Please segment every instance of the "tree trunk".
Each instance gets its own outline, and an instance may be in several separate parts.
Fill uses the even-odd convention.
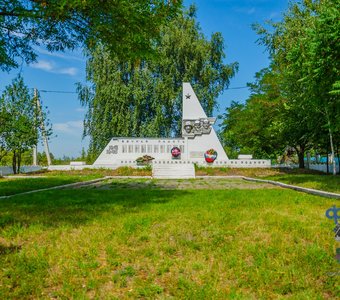
[[[337,145],[337,150],[336,150],[338,162],[339,170],[339,175],[340,173],[340,162],[339,149]]]
[[[300,168],[304,169],[305,165],[304,167],[304,153],[302,152],[298,152],[299,165],[299,169]]]
[[[21,161],[21,156],[22,154],[20,150],[17,155],[17,173],[20,173]]]
[[[16,152],[14,149],[13,154],[12,161],[12,165],[13,173],[16,174],[17,174],[16,158]]]
[[[331,150],[332,166],[332,174],[335,175],[336,175],[336,168],[335,155],[333,142],[333,138],[332,133],[330,127],[329,128],[330,144]]]
[[[305,169],[304,168],[305,166],[304,161],[304,157],[305,147],[300,145],[301,146],[299,146],[295,148],[297,152],[298,156],[299,164],[299,168]]]
[[[305,155],[305,146],[300,145],[296,147],[294,147],[298,156],[299,160],[299,167],[300,169],[304,169],[305,167],[305,159],[304,161]]]
[[[329,150],[328,152],[329,149],[327,145],[327,151],[326,160],[327,170],[327,174],[329,174]]]
[[[336,175],[336,167],[335,156],[334,151],[333,138],[331,127],[330,119],[327,110],[326,113],[328,123],[328,127],[330,142],[331,151],[332,167],[332,174],[335,175]]]

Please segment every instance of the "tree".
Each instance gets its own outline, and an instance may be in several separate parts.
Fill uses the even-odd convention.
[[[170,20],[178,11],[181,6],[182,0],[138,0],[134,1],[124,0],[105,1],[91,0],[1,0],[0,5],[0,69],[7,70],[18,66],[18,57],[27,63],[34,62],[37,56],[32,46],[43,44],[50,51],[62,51],[66,49],[73,49],[78,46],[83,46],[87,49],[92,49],[100,42],[106,45],[108,49],[122,57],[138,57],[150,54],[151,47],[153,40],[159,36],[159,27]]]
[[[339,91],[340,61],[340,45],[339,41],[340,31],[340,2],[336,0],[306,0],[292,3],[281,21],[277,23],[271,23],[270,29],[266,29],[262,26],[256,25],[255,28],[261,37],[260,42],[266,45],[269,51],[272,63],[279,75],[280,88],[282,96],[287,99],[286,106],[287,112],[285,116],[285,130],[288,140],[299,150],[300,166],[303,167],[304,151],[313,144],[317,143],[316,139],[325,134],[329,136],[329,142],[332,154],[334,158],[334,138],[339,135],[340,103]],[[335,164],[333,164],[333,172],[335,175]]]
[[[37,155],[37,159],[38,165],[43,166],[48,166],[48,162],[46,154],[46,152],[38,152]],[[53,154],[54,153],[50,153],[50,156],[53,163],[54,163],[55,159],[55,158]],[[32,155],[31,156],[32,158]]]
[[[191,82],[206,112],[211,115],[216,103],[217,96],[228,86],[230,78],[234,75],[237,69],[237,63],[227,64],[223,63],[224,51],[223,39],[220,33],[214,33],[209,41],[204,37],[195,19],[195,7],[192,6],[189,10],[176,18],[161,28],[160,40],[154,46],[158,53],[157,60],[146,59],[133,63],[123,60],[118,57],[113,58],[103,45],[99,45],[92,53],[87,63],[87,79],[92,85],[78,87],[79,95],[82,104],[87,107],[87,113],[84,124],[85,129],[84,134],[90,136],[89,155],[95,158],[113,136],[131,136],[140,137],[151,136],[162,137],[179,136],[181,129],[182,99],[182,81]]]
[[[37,114],[35,107],[35,99],[31,95],[27,87],[24,83],[23,79],[20,75],[13,80],[12,84],[6,87],[0,99],[0,120],[1,118],[0,133],[1,149],[7,153],[12,154],[12,165],[14,174],[20,172],[21,161],[23,153],[31,148],[37,143],[39,135],[39,130],[41,123],[45,121],[45,114]],[[49,129],[45,131],[47,135],[51,134],[51,130]]]
[[[257,158],[274,158],[283,151],[286,146],[286,142],[282,140],[283,123],[282,114],[285,100],[281,96],[276,74],[270,67],[262,70],[255,75],[255,82],[248,85],[252,94],[243,105],[234,101],[223,116],[223,121],[221,125],[221,135],[223,143],[226,148],[227,152],[232,154],[235,159],[238,153],[251,153]]]

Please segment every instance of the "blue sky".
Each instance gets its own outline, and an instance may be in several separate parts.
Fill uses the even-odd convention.
[[[197,18],[204,34],[208,37],[214,32],[220,31],[224,37],[226,57],[225,62],[230,63],[235,61],[239,62],[239,71],[231,81],[230,87],[241,87],[252,81],[255,73],[268,65],[268,58],[264,48],[256,44],[257,37],[251,28],[251,24],[256,22],[262,23],[266,20],[270,19],[278,21],[289,4],[287,0],[186,0],[184,2],[186,7],[194,3],[197,7]],[[86,62],[80,50],[64,53],[60,52],[50,53],[42,48],[37,48],[38,58],[37,63],[27,66],[23,64],[20,68],[7,73],[0,73],[0,90],[4,89],[18,73],[22,72],[26,83],[29,87],[49,91],[64,91],[75,92],[75,82],[85,82],[85,66]],[[88,140],[82,140],[82,124],[85,112],[81,106],[75,93],[65,94],[59,93],[41,92],[41,100],[50,112],[49,117],[53,125],[54,132],[50,142],[50,150],[56,157],[69,156],[79,156],[83,147],[87,150]],[[231,90],[225,91],[218,99],[219,107],[216,111],[216,115],[223,113],[233,100],[244,102],[249,94],[247,89]],[[41,145],[38,151],[42,151]]]

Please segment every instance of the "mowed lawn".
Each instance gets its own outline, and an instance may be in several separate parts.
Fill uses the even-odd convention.
[[[293,185],[320,190],[327,191],[340,194],[340,175],[335,175],[337,176],[322,174],[318,175],[314,174],[288,174],[286,175],[276,175],[267,177],[267,179],[281,182]]]
[[[69,176],[65,175],[61,176],[42,176],[35,178],[18,178],[14,177],[6,178],[0,178],[0,196],[5,196],[17,194],[34,190],[42,189],[74,183],[79,182],[86,181],[102,177],[96,173],[92,175],[88,175],[82,176],[83,175],[74,176],[76,175]]]
[[[278,188],[243,189],[231,188],[225,190],[203,189],[195,189],[189,185],[186,189],[161,189],[161,180],[153,187],[149,180],[113,180],[105,186],[88,188],[50,191],[0,200],[0,299],[44,299],[48,298],[77,299],[258,299],[286,298],[297,299],[336,299],[340,294],[339,283],[340,277],[328,274],[339,270],[340,266],[334,258],[336,245],[332,231],[334,224],[325,217],[325,211],[337,201]]]
[[[17,194],[30,191],[79,182],[87,181],[108,176],[150,176],[152,171],[145,169],[137,169],[126,167],[122,167],[115,170],[103,169],[90,169],[66,171],[46,171],[29,174],[20,174],[20,177],[12,176],[5,178],[0,177],[0,196],[5,196]]]

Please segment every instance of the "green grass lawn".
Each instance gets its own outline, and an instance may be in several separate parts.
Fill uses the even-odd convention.
[[[314,189],[326,191],[337,193],[340,193],[340,176],[327,175],[303,174],[288,174],[284,175],[278,175],[270,176],[266,177],[266,179],[278,181],[285,183]]]
[[[289,184],[325,191],[340,193],[340,176],[338,175],[334,176],[311,170],[303,169],[286,169],[282,168],[278,169],[272,168],[228,168],[196,167],[196,175],[207,176],[217,176],[215,175],[224,176],[237,175],[249,177],[265,179],[278,181]]]
[[[13,177],[9,178],[0,178],[0,196],[12,195],[33,190],[42,189],[50,187],[89,180],[102,177],[100,174],[86,175],[65,175],[60,176],[56,176],[56,175],[37,178],[17,178]]]
[[[7,178],[0,178],[0,196],[4,196],[16,194],[29,191],[62,185],[90,180],[107,176],[151,176],[151,170],[148,168],[139,168],[139,169],[128,167],[122,167],[114,170],[106,169],[90,169],[66,171],[48,171],[44,170],[29,174],[20,174],[21,177],[26,176],[28,178],[16,178],[16,176],[10,176]],[[29,178],[30,175],[33,175],[39,178]]]
[[[23,192],[50,187],[94,179],[106,176],[151,176],[151,172],[148,168],[136,169],[127,167],[123,167],[115,170],[101,169],[87,169],[79,171],[52,171],[35,174],[42,178],[15,178],[15,175],[9,179],[5,178],[0,178],[0,196],[11,195]],[[324,175],[319,175],[321,174],[313,171],[310,175],[308,170],[292,169],[263,169],[259,168],[255,169],[213,168],[205,168],[201,167],[196,170],[196,176],[229,176],[236,175],[280,181],[286,183],[316,189],[338,193],[340,193],[340,176]]]
[[[146,185],[147,180],[116,180],[108,184],[107,189],[97,187],[67,190],[57,190],[0,200],[0,299],[46,298],[75,299],[155,299],[269,299],[276,298],[305,299],[336,299],[340,294],[339,283],[340,277],[326,275],[340,269],[334,257],[336,244],[332,230],[334,226],[324,215],[326,209],[335,204],[332,200],[283,189],[229,189],[225,190],[201,189],[183,189],[161,190],[159,186],[162,182],[157,180],[156,185]]]

